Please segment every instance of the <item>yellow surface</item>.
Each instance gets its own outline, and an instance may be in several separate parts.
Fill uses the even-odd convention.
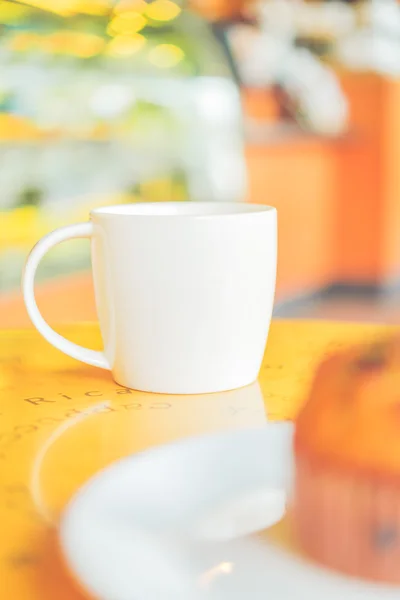
[[[242,427],[262,426],[267,418],[276,420],[293,418],[306,394],[316,365],[327,352],[334,351],[354,341],[368,340],[384,329],[374,325],[341,325],[333,323],[275,322],[272,327],[259,383],[247,388],[222,394],[202,396],[159,396],[135,392],[117,386],[108,373],[79,363],[64,356],[50,346],[34,331],[0,331],[0,581],[1,597],[22,600],[77,600],[83,597],[63,569],[56,547],[56,526],[59,515],[69,498],[88,477],[117,458],[148,447],[198,433]],[[100,347],[99,329],[91,324],[64,328],[62,332],[74,341],[93,347]]]

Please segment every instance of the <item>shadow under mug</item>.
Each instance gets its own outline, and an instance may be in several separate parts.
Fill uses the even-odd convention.
[[[116,382],[127,387],[147,392],[175,394],[199,394],[225,391],[249,385],[257,379],[264,353],[271,319],[275,289],[277,254],[277,213],[273,207],[243,203],[189,202],[185,203],[163,202],[102,207],[91,212],[89,222],[60,228],[42,238],[32,250],[25,265],[22,284],[26,308],[34,325],[47,341],[66,354],[80,361],[111,371]],[[87,349],[67,340],[52,329],[39,312],[34,295],[34,279],[39,262],[49,249],[66,239],[90,237],[96,306],[104,345],[104,352]]]

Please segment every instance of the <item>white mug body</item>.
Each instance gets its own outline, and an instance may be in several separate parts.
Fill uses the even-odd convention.
[[[277,255],[277,216],[275,208],[244,203],[167,203],[135,204],[94,209],[84,234],[91,239],[91,251],[96,304],[104,345],[103,355],[79,356],[79,352],[66,352],[86,362],[110,369],[116,382],[129,388],[156,393],[189,394],[220,392],[248,385],[257,379],[265,350],[274,301]],[[49,331],[41,331],[47,339],[65,351],[54,339],[49,339]]]

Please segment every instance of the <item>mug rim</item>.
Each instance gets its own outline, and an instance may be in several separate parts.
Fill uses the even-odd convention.
[[[276,208],[272,206],[268,205],[245,202],[199,201],[163,201],[159,202],[136,202],[124,204],[111,205],[94,208],[90,212],[91,217],[117,217],[163,218],[207,219],[214,218],[236,218],[245,216],[266,214],[267,213],[276,213]]]

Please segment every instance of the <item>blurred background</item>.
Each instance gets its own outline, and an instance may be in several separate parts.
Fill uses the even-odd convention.
[[[101,205],[140,201],[245,201],[275,205],[279,213],[279,255],[276,316],[400,322],[400,63],[400,4],[395,0],[326,1],[271,0],[0,0],[0,327],[21,327],[29,324],[18,289],[26,253],[43,234],[61,225],[86,220],[89,209]],[[50,323],[96,319],[87,241],[72,241],[50,252],[38,272],[37,301]]]

